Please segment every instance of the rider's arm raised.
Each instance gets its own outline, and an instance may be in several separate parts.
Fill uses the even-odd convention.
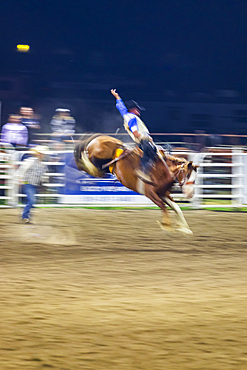
[[[116,89],[111,89],[111,92],[114,97],[118,100],[118,99],[122,99],[121,98],[119,95],[116,91]]]
[[[112,96],[113,95],[116,99],[116,107],[119,111],[122,116],[123,117],[126,113],[127,115],[128,111],[124,103],[119,95],[116,91],[116,89],[111,89]]]

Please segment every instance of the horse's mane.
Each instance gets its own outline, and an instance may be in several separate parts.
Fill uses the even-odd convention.
[[[169,160],[170,161],[175,165],[180,165],[188,162],[187,161],[185,158],[180,157],[176,157],[172,156],[169,154],[164,156],[165,160]]]

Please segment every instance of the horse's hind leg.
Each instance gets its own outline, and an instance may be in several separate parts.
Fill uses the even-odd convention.
[[[193,234],[193,233],[189,227],[188,223],[186,221],[182,212],[180,208],[173,200],[166,196],[164,199],[165,203],[173,209],[176,214],[177,218],[177,230],[183,232],[187,234]]]

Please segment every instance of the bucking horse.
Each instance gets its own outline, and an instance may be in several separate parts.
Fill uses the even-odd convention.
[[[81,139],[74,149],[74,156],[78,169],[86,172],[93,177],[104,177],[106,172],[110,172],[116,176],[120,183],[133,191],[144,195],[148,198],[162,210],[163,214],[162,221],[158,223],[165,231],[172,231],[172,225],[167,210],[167,205],[175,211],[177,221],[175,229],[188,234],[192,234],[180,208],[173,199],[170,193],[172,185],[177,181],[181,187],[184,194],[188,199],[193,197],[197,168],[192,162],[183,158],[179,158],[168,155],[162,147],[157,147],[157,158],[151,171],[151,182],[147,183],[137,176],[136,171],[140,166],[142,152],[138,147],[132,148],[127,147],[123,142],[111,136],[100,134],[93,134],[85,139]]]

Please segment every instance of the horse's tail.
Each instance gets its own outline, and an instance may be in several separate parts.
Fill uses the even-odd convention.
[[[84,152],[81,152],[81,157],[80,162],[83,168],[82,169],[88,173],[90,175],[94,177],[100,177],[102,176],[104,172],[99,170],[89,159],[87,155],[86,151],[82,151]]]
[[[75,147],[74,150],[74,156],[77,166],[79,170],[82,170],[95,177],[99,177],[102,176],[102,172],[95,166],[94,165],[89,159],[86,153],[86,149],[89,143],[95,138],[101,135],[102,134],[97,133],[89,136],[84,135],[80,137],[79,142]]]

